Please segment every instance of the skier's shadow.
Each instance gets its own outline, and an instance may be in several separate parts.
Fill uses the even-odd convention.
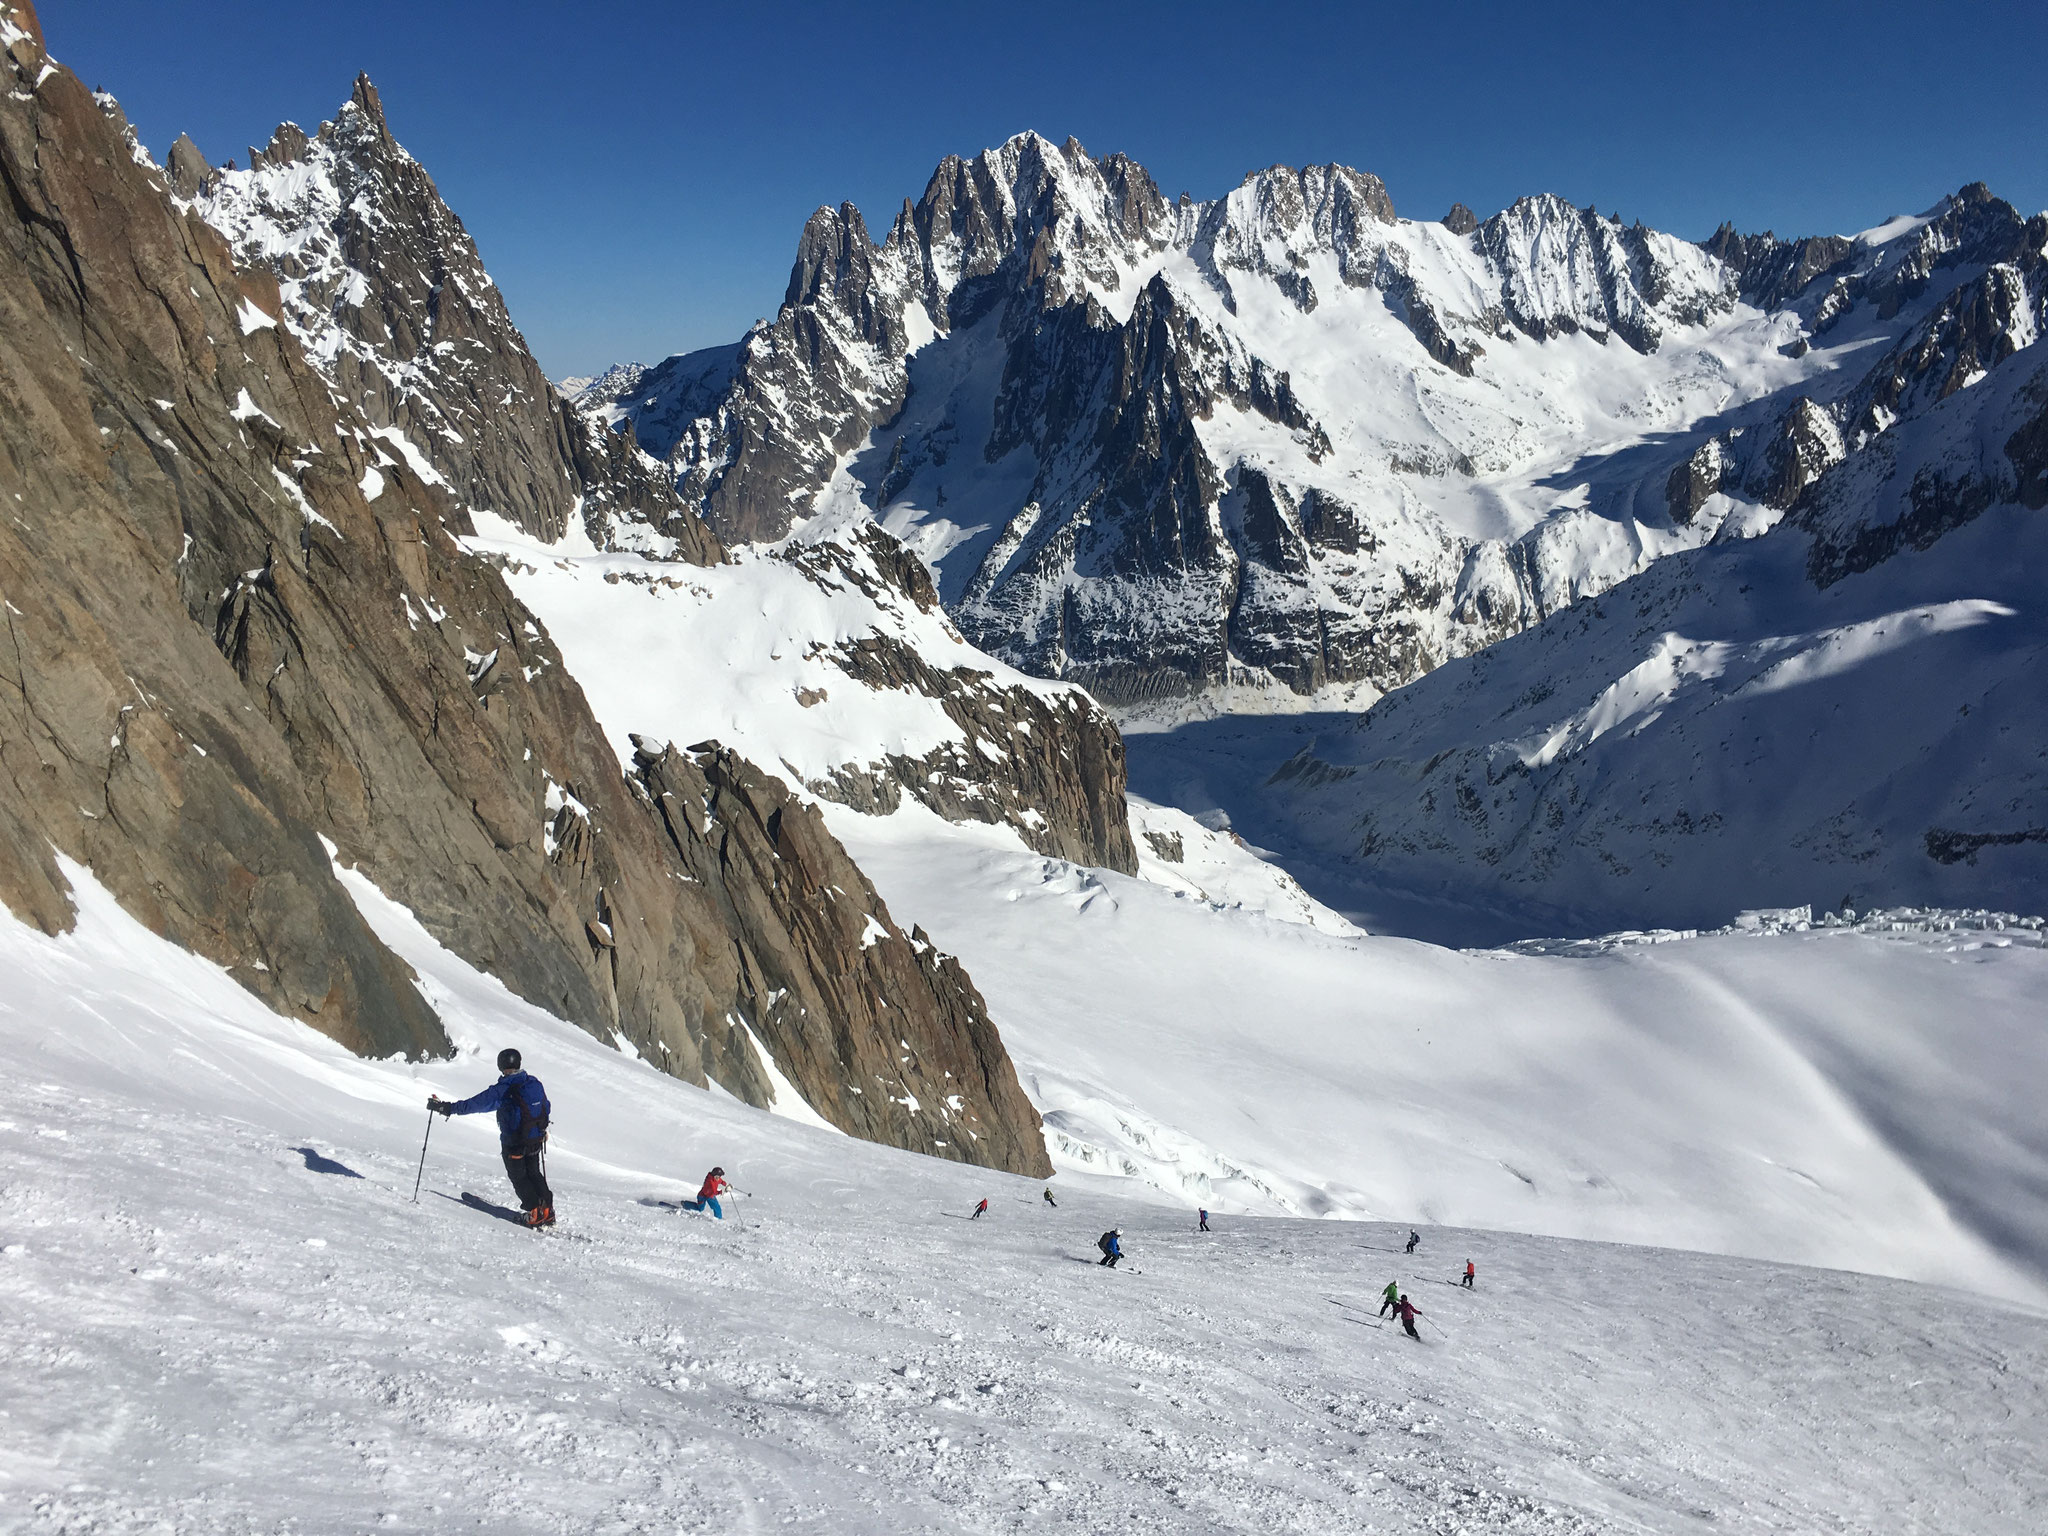
[[[524,1214],[506,1207],[497,1205],[468,1192],[460,1197],[449,1195],[442,1191],[431,1191],[438,1196],[468,1208],[523,1227],[527,1225]]]
[[[305,1169],[313,1172],[359,1179],[363,1176],[345,1165],[321,1154],[313,1146],[302,1146],[291,1149],[303,1157]]]

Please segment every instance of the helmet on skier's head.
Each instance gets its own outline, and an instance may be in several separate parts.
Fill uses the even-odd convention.
[[[497,1066],[501,1072],[511,1072],[520,1070],[522,1059],[521,1054],[517,1049],[508,1047],[500,1051],[497,1058]]]
[[[725,1172],[722,1167],[715,1166],[711,1171],[711,1176],[723,1176]]]

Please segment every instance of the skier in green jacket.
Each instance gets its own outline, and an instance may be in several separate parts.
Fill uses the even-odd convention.
[[[1398,1281],[1390,1281],[1383,1292],[1383,1301],[1379,1316],[1386,1316],[1389,1312],[1397,1309],[1400,1295]]]

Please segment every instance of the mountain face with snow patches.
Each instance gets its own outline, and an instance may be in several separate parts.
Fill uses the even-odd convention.
[[[2048,320],[2048,277],[2037,250],[2031,260],[1986,266],[1877,369],[1860,411],[1931,399],[1821,476],[1762,538],[1687,551],[1521,635],[1437,671],[1354,718],[1322,720],[1255,795],[1293,845],[1323,849],[1321,862],[1425,894],[1516,908],[1533,930],[1714,923],[1743,905],[1981,904],[2025,912],[2048,908],[2048,626],[2039,600],[2048,571],[2048,349],[2031,342],[2001,359],[1998,353]]]
[[[674,591],[680,565],[713,566],[723,557],[718,540],[682,501],[670,477],[633,440],[534,384],[539,372],[469,238],[420,165],[393,139],[376,88],[360,77],[350,100],[313,138],[285,123],[247,171],[213,172],[187,140],[179,152],[198,212],[232,242],[241,260],[277,274],[286,322],[339,397],[355,400],[380,427],[374,454],[403,454],[446,483],[478,522],[511,524],[565,560],[584,549],[634,556],[607,566],[608,577]],[[912,638],[888,614],[936,606],[925,569],[861,519],[753,571],[783,585],[857,592],[829,633],[763,636],[764,645],[802,651],[822,674],[790,685],[812,708],[831,699],[910,694],[930,718],[930,747],[913,754],[844,720],[840,754],[801,773],[770,757],[765,763],[817,796],[886,812],[906,794],[948,817],[1007,823],[1042,852],[1128,871],[1135,866],[1123,803],[1121,741],[1098,705],[1074,689],[1042,698],[1018,679],[999,687],[982,659],[938,631]],[[718,354],[669,360],[654,371],[624,363],[566,393],[587,401],[646,385],[679,402],[705,405],[729,376]],[[733,718],[711,733],[730,744],[747,726]],[[707,635],[706,662],[723,647]],[[684,375],[705,369],[694,393]]]
[[[1402,220],[1376,177],[1338,166],[1266,170],[1215,202],[1167,201],[1140,166],[1027,134],[969,160],[949,158],[877,245],[852,205],[819,211],[806,226],[781,311],[735,346],[681,356],[581,400],[669,461],[683,492],[728,541],[775,539],[836,497],[856,496],[933,566],[944,601],[969,639],[1031,673],[1080,681],[1113,705],[1151,710],[1294,707],[1316,693],[1362,702],[1600,592],[1669,553],[1768,528],[1820,473],[1954,383],[1902,387],[1916,351],[1945,326],[1990,361],[2030,339],[2009,294],[1957,309],[1959,285],[2040,248],[2030,222],[1974,186],[1922,219],[1896,220],[1858,237],[1786,241],[1725,231],[1701,246],[1545,197],[1526,198],[1488,219]]]
[[[172,151],[172,187],[229,240],[239,262],[277,274],[284,322],[333,391],[375,424],[379,465],[401,455],[445,478],[458,500],[552,539],[576,522],[595,539],[632,541],[699,564],[718,558],[718,542],[678,499],[669,478],[622,435],[597,431],[582,414],[567,409],[530,355],[470,237],[422,167],[392,136],[375,86],[360,76],[349,101],[313,135],[285,122],[264,149],[250,148],[248,170],[214,171],[187,137]]]
[[[438,1054],[452,1047],[432,994],[366,925],[338,879],[342,866],[366,872],[444,943],[523,998],[684,1078],[904,1148],[1036,1174],[1048,1166],[1037,1121],[972,980],[918,930],[903,931],[808,800],[727,748],[609,741],[559,650],[489,556],[464,543],[491,514],[460,499],[508,467],[517,444],[501,439],[461,489],[399,430],[360,408],[301,342],[307,312],[288,309],[274,271],[245,266],[140,146],[111,97],[95,98],[45,53],[32,9],[0,5],[0,177],[10,192],[1,221],[0,491],[15,510],[0,535],[9,642],[0,674],[15,707],[0,738],[0,899],[49,934],[77,920],[70,860],[154,930],[215,962],[274,1008],[368,1054]],[[649,512],[625,531],[669,572],[692,573],[717,544],[662,533]],[[592,518],[553,519],[534,503],[540,532],[588,541]],[[424,234],[376,224],[387,249],[412,250]],[[478,356],[512,357],[513,333],[482,338]]]

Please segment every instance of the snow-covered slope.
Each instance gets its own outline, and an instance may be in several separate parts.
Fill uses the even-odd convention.
[[[2048,1217],[2031,1182],[2048,1170],[2048,1153],[2027,1127],[2048,1060],[2003,1023],[2040,1007],[2048,961],[2038,944],[1959,967],[1946,939],[1890,944],[1853,936],[1700,939],[1653,955],[1628,948],[1596,961],[1473,955],[1362,935],[1229,836],[1165,807],[1137,805],[1135,878],[1048,856],[1015,815],[947,823],[913,791],[887,816],[874,804],[826,803],[828,823],[890,905],[968,964],[1064,1168],[1112,1171],[1218,1208],[1375,1218],[1418,1212],[1445,1221],[1689,1246],[1957,1281],[2012,1265],[2048,1271]],[[889,759],[975,763],[980,751],[916,693],[848,690],[833,652],[863,636],[899,633],[944,660],[942,618],[856,588],[825,594],[789,564],[803,544],[678,577],[625,556],[512,548],[506,578],[543,619],[616,746],[734,733],[749,753],[829,792],[836,763]],[[1971,1065],[1933,1092],[1916,1064],[1948,1041]],[[1958,1149],[1943,1125],[1995,1125],[2006,1141]],[[1949,1038],[1959,987],[1981,1025],[1966,1048]],[[997,678],[1011,689],[1066,694],[1059,686]],[[731,641],[716,667],[703,661],[715,636]]]
[[[1720,544],[1664,562],[1625,585],[1390,696],[1361,717],[1314,717],[1268,728],[1213,725],[1136,741],[1136,784],[1147,793],[1201,812],[1219,803],[1244,832],[1278,849],[1309,886],[1360,915],[1374,910],[1371,885],[1499,913],[1523,934],[1720,923],[1740,906],[1926,904],[2048,910],[2048,614],[2041,597],[2048,570],[2048,353],[2037,341],[1986,367],[1930,346],[1922,377],[1969,379],[1817,481],[1783,526],[1747,544]],[[1976,308],[2007,279],[1994,267],[1963,296]],[[2048,298],[2037,266],[2022,318],[2036,320]]]
[[[536,541],[502,520],[481,515],[468,548],[493,560],[569,653],[568,667],[597,706],[622,763],[633,763],[639,737],[680,746],[715,740],[813,794],[874,813],[892,810],[907,796],[948,818],[1008,825],[1043,853],[1130,871],[1137,866],[1125,800],[1121,737],[1102,709],[1082,689],[1028,678],[969,646],[946,617],[921,566],[865,518],[849,517],[776,549],[739,550],[731,561],[703,569],[593,545],[573,532],[553,544]]]
[[[81,876],[81,927],[56,940],[0,923],[11,988],[0,1024],[0,1068],[9,1082],[0,1273],[11,1347],[0,1357],[0,1525],[33,1532],[611,1530],[1445,1532],[2035,1531],[2048,1494],[2034,1429],[2047,1411],[2048,1323],[2029,1308],[1853,1274],[1433,1227],[1404,1261],[1397,1226],[1227,1220],[1200,1238],[1183,1210],[1133,1205],[1085,1176],[1061,1175],[1055,1212],[1031,1184],[851,1142],[682,1086],[515,1002],[354,882],[372,922],[419,970],[465,1052],[455,1063],[366,1062],[266,1011],[222,973],[154,939]],[[551,1162],[563,1226],[537,1237],[456,1202],[464,1189],[498,1200],[502,1180],[487,1123],[436,1125],[419,1204],[410,1203],[428,1091],[471,1092],[506,1042],[521,1045],[557,1106]],[[646,1206],[688,1191],[714,1161],[749,1191],[723,1225]],[[1395,1278],[1423,1310],[1423,1343],[1376,1325],[1373,1292]],[[1094,1266],[1094,1235],[1120,1224],[1137,1272]],[[1468,1257],[1478,1266],[1472,1294],[1447,1283]]]
[[[1526,198],[1484,222],[1401,220],[1377,179],[1343,167],[1272,168],[1215,201],[1168,204],[1140,166],[1024,134],[971,160],[947,159],[878,245],[853,207],[820,210],[806,227],[782,311],[733,348],[678,357],[589,403],[669,459],[685,492],[729,540],[773,538],[811,513],[826,488],[860,497],[936,569],[942,595],[969,638],[1031,672],[1083,681],[1108,701],[1154,715],[1363,701],[1608,587],[1670,553],[1767,528],[1815,476],[1939,394],[1898,388],[1900,369],[1957,290],[1996,264],[2038,259],[2048,228],[1971,186],[1927,213],[1854,236],[1792,242],[1723,232],[1704,248],[1547,197]],[[1985,367],[2030,338],[2024,295],[1998,313],[1961,311]]]
[[[1430,1221],[1699,1248],[1974,1284],[1987,1245],[2004,1265],[2048,1276],[2048,1149],[2033,1106],[2048,1083],[2048,1041],[2022,1026],[2048,1003],[2048,953],[2040,926],[1957,932],[1935,919],[1865,930],[1747,931],[1594,947],[1588,956],[1451,950],[1354,933],[1269,899],[1254,906],[1212,877],[1202,895],[1037,858],[983,829],[941,827],[909,808],[886,821],[831,812],[832,824],[889,901],[959,951],[985,993],[1062,1169],[1114,1171],[1216,1208],[1386,1219],[1417,1213]]]

